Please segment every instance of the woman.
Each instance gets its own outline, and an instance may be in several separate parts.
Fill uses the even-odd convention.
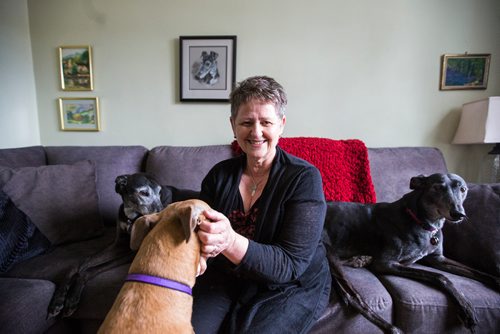
[[[202,183],[201,197],[214,209],[205,213],[212,223],[202,223],[198,232],[204,256],[211,258],[206,273],[198,278],[194,291],[193,324],[196,333],[306,333],[321,314],[328,302],[331,280],[324,248],[320,240],[326,209],[320,173],[314,166],[281,150],[277,145],[284,128],[286,119],[284,114],[287,98],[282,86],[271,78],[263,76],[248,78],[239,84],[231,94],[231,124],[234,135],[244,154],[238,157],[221,162],[212,168]]]

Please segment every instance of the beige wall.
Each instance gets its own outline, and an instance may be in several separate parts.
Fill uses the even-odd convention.
[[[0,148],[36,145],[40,144],[40,136],[36,101],[35,82],[33,68],[27,4],[27,0],[0,0]]]
[[[289,95],[286,136],[318,136],[338,139],[359,138],[370,147],[403,146],[436,146],[443,151],[450,170],[461,174],[471,181],[476,179],[478,160],[491,146],[459,146],[449,144],[458,123],[461,105],[465,102],[500,94],[500,0],[361,0],[351,1],[329,0],[314,1],[266,0],[245,1],[241,0],[141,0],[27,0],[33,54],[41,143],[45,145],[94,145],[139,144],[149,147],[157,145],[196,145],[229,143],[232,139],[229,123],[229,104],[181,103],[178,98],[178,36],[183,35],[238,35],[237,81],[254,74],[266,74],[274,77],[284,85]],[[445,53],[492,53],[488,90],[439,91],[440,56]],[[64,92],[59,89],[56,49],[59,45],[89,44],[93,47],[94,71],[94,92]],[[61,132],[58,128],[57,97],[99,96],[101,103],[103,130],[98,133]]]

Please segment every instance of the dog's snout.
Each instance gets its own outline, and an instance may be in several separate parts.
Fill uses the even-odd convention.
[[[452,221],[460,221],[467,217],[466,216],[464,212],[455,209],[450,211],[450,217]]]

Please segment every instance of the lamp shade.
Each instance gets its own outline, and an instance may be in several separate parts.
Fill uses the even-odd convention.
[[[500,143],[500,96],[489,97],[489,98],[463,104],[462,112],[459,125],[452,143],[457,144],[499,143]]]

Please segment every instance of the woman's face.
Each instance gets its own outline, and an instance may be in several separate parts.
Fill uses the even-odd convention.
[[[230,119],[233,131],[237,141],[241,148],[246,154],[248,158],[263,162],[265,160],[271,160],[275,157],[277,143],[283,131],[286,119],[285,116],[279,117],[276,111],[274,104],[256,100],[252,100],[240,106],[235,119]]]

